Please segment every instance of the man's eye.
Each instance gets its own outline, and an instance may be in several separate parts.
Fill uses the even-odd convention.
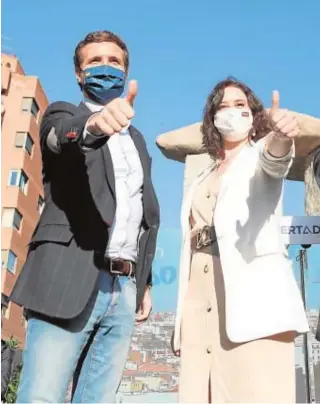
[[[95,66],[100,64],[101,62],[98,60],[92,60],[87,64],[88,68],[90,66]]]

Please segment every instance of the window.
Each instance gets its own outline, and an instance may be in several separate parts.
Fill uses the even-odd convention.
[[[1,296],[1,313],[4,317],[8,319],[9,318],[10,304],[8,296],[2,293]]]
[[[26,330],[28,321],[27,318],[28,320],[27,310],[25,309],[23,309],[23,312],[21,322],[21,326],[22,324],[25,328]]]
[[[30,97],[23,97],[22,101],[22,105],[21,109],[23,112],[27,112],[32,114],[36,119],[39,111],[39,108],[34,98]]]
[[[21,318],[21,324],[26,330],[27,326],[27,321],[24,315],[22,315]]]
[[[11,186],[15,186],[19,187],[22,191],[22,192],[27,193],[28,177],[24,171],[22,170],[10,170],[9,175],[9,185]]]
[[[13,251],[9,250],[2,250],[2,267],[6,269],[13,274],[15,274],[16,270],[17,257]]]
[[[31,156],[33,150],[34,142],[29,133],[27,132],[17,132],[16,134],[15,143],[15,147],[18,148],[24,148]]]
[[[22,215],[21,214],[17,209],[13,208],[3,208],[2,222],[2,226],[5,227],[13,227],[18,230],[20,229],[22,219]]]
[[[41,215],[44,207],[44,200],[40,195],[38,199],[37,211],[38,211]]]

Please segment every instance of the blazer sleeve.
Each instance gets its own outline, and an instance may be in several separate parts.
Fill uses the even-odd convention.
[[[84,150],[91,149],[95,149],[101,147],[107,141],[107,137],[97,136],[88,133],[84,139],[83,133],[87,122],[93,113],[91,112],[79,114],[79,109],[72,104],[65,102],[55,102],[48,107],[42,119],[40,129],[40,141],[41,149],[44,150],[48,148],[52,151],[59,154],[71,149],[69,147],[78,147]]]
[[[264,172],[270,176],[274,178],[284,178],[287,176],[292,165],[295,153],[295,146],[293,141],[292,147],[289,152],[284,156],[280,157],[276,157],[270,154],[267,149],[265,143],[265,138],[259,141],[259,157],[260,165]]]
[[[147,285],[150,287],[154,286],[153,285],[152,271],[152,267],[151,269],[147,279]]]

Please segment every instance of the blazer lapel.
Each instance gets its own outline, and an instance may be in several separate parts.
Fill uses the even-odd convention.
[[[108,149],[107,143],[100,149],[103,157],[105,174],[112,194],[116,201],[115,183],[114,169],[112,160],[109,148]]]
[[[106,141],[106,144],[100,148],[104,164],[103,164],[106,177],[107,180],[112,194],[115,200],[116,197],[115,186],[115,181],[113,165],[111,155]],[[86,113],[90,110],[84,102],[81,102],[78,106],[79,109],[81,113]]]
[[[149,166],[150,164],[149,157],[146,151],[146,148],[141,135],[132,127],[130,125],[129,129],[129,133],[131,137],[138,152],[143,170],[143,182],[145,186],[146,179],[150,177],[149,170]],[[114,199],[116,199],[114,170],[111,156],[109,148],[107,143],[101,148],[101,152],[104,160],[104,166],[106,177],[108,181]]]
[[[86,114],[91,111],[88,107],[84,102],[80,102],[80,105],[79,103],[78,108],[80,112],[80,114]]]
[[[144,177],[143,182],[145,186],[146,179],[150,177],[149,169],[150,165],[150,158],[148,154],[147,155],[146,147],[141,134],[137,132],[137,131],[134,127],[130,126],[129,128],[129,132],[131,137],[138,152],[143,170]]]

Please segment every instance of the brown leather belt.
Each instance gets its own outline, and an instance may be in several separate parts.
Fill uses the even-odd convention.
[[[135,274],[136,265],[134,262],[126,260],[108,258],[107,260],[109,272],[113,275],[126,276],[134,276]]]
[[[210,245],[217,241],[217,238],[214,226],[204,226],[204,227],[198,230],[191,238],[191,246],[193,250],[200,250],[205,247]]]

